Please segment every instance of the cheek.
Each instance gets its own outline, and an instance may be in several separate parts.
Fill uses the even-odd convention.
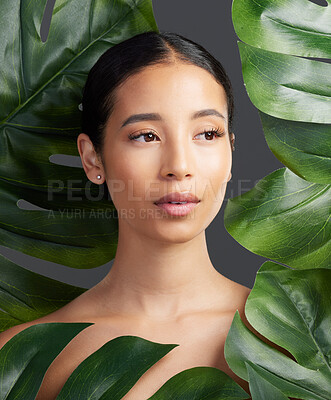
[[[227,150],[223,150],[216,154],[210,154],[207,160],[202,165],[201,173],[204,178],[205,185],[207,190],[212,191],[216,194],[225,187],[231,170],[232,163],[232,159],[231,152]]]
[[[145,192],[145,182],[147,178],[146,174],[147,168],[141,160],[134,159],[133,157],[129,157],[129,155],[123,156],[123,152],[122,154],[113,155],[112,162],[107,163],[108,177],[108,188],[113,201],[116,208],[130,202],[136,202],[142,200]]]

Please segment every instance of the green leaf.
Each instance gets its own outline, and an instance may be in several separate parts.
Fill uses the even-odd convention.
[[[279,119],[266,114],[259,112],[268,146],[277,158],[297,175],[306,180],[317,183],[331,183],[331,125],[323,124],[298,122]]]
[[[118,400],[122,398],[145,372],[154,364],[170,351],[179,345],[175,344],[163,344],[155,343],[139,337],[133,336],[120,336],[106,343],[99,349],[84,360],[73,372],[68,379],[57,397],[57,400],[70,400],[105,399]]]
[[[232,12],[234,27],[237,34],[241,40],[256,47],[277,52],[307,57],[327,58],[331,57],[331,33],[330,26],[331,14],[330,1],[328,7],[323,7],[315,4],[307,0],[282,0],[281,2],[272,0],[233,0]]]
[[[118,220],[113,218],[114,212],[114,207],[111,202],[100,201],[96,202],[89,200],[76,201],[67,200],[73,192],[68,187],[63,189],[68,195],[58,193],[55,195],[51,194],[53,200],[47,200],[49,194],[37,190],[19,187],[4,180],[0,182],[0,196],[1,200],[0,217],[0,240],[2,245],[35,257],[70,267],[84,269],[93,268],[104,264],[115,257],[118,238]],[[40,207],[49,207],[43,211],[21,209],[16,204],[21,198]],[[65,181],[59,180],[60,184]]]
[[[2,311],[0,311],[0,332],[4,331],[12,327],[12,326],[20,324],[21,322],[7,313]]]
[[[331,34],[330,30],[331,6],[323,7],[308,0],[284,0],[277,2],[270,0],[233,0],[232,17],[235,30],[240,39],[247,43],[238,43],[242,64],[243,76],[247,92],[254,106],[259,109],[263,127],[268,145],[278,159],[301,178],[317,183],[330,183],[331,169],[330,165],[331,151],[330,139],[331,135],[331,118],[330,107],[331,85],[331,64],[294,56],[327,58],[331,56]]]
[[[17,334],[8,341],[0,350],[0,400],[10,400],[15,399],[34,400],[38,392],[47,369],[52,362],[73,337],[81,331],[92,324],[90,323],[45,323],[33,325],[27,328]]]
[[[251,397],[235,382],[226,374],[222,371],[216,368],[210,367],[195,367],[180,372],[172,377],[152,396],[147,400],[202,400],[223,400],[247,399]]]
[[[116,210],[111,200],[103,198],[98,189],[106,189],[106,185],[101,186],[94,184],[88,180],[83,169],[59,164],[50,160],[51,155],[62,154],[79,158],[76,140],[81,128],[81,114],[77,106],[81,103],[82,91],[89,70],[103,53],[112,46],[139,33],[156,29],[151,0],[120,0],[116,1],[100,0],[56,0],[47,41],[43,43],[40,36],[40,27],[46,4],[45,0],[26,1],[20,0],[1,0],[0,28],[2,32],[0,46],[0,196],[1,200],[0,221],[0,240],[2,245],[45,260],[76,268],[92,268],[102,265],[114,257],[116,251],[118,223]],[[43,209],[41,210],[25,210],[18,207],[17,203],[21,198]]]
[[[7,126],[18,126],[24,129],[30,127],[39,134],[54,133],[61,134],[60,130],[69,131],[80,130],[80,114],[77,107],[80,102],[82,88],[85,82],[87,74],[100,55],[110,47],[144,31],[157,30],[152,10],[152,3],[148,0],[120,0],[116,1],[96,0],[57,0],[54,8],[47,43],[42,43],[40,35],[40,27],[46,5],[45,0],[34,0],[32,3],[20,0],[1,0],[1,14],[0,25],[3,32],[0,50],[0,60],[2,68],[0,88],[2,106],[0,114],[1,123]]]
[[[330,103],[331,91],[331,64],[286,55],[256,48],[238,41],[242,65],[242,70],[247,92],[254,106],[266,114],[279,118],[291,120],[315,123],[331,123]]]
[[[331,270],[325,269],[292,270],[274,262],[267,261],[259,269],[254,287],[245,306],[245,313],[248,321],[254,328],[271,341],[291,352],[299,364],[311,369],[323,371],[331,376],[331,337],[330,333],[331,325]]]
[[[247,382],[249,378],[245,363],[248,361],[265,369],[266,373],[262,376],[276,387],[281,389],[287,396],[300,398],[306,400],[322,400],[329,399],[329,394],[331,387],[331,382],[330,377],[326,377],[319,371],[312,370],[302,366],[267,344],[252,333],[241,320],[238,311],[236,311],[225,344],[224,354],[227,362],[232,371]]]
[[[248,374],[250,391],[252,396],[252,400],[288,400],[288,398],[278,389],[274,386],[267,380],[262,377],[259,372],[261,368],[249,362],[245,362]]]
[[[296,362],[260,339],[241,321],[238,310],[235,315],[226,340],[224,353],[227,362],[232,370],[243,379],[248,380],[247,361],[255,365],[260,377],[280,390],[284,395],[308,400],[315,399],[328,399],[331,392],[331,376],[330,363],[331,359],[330,326],[330,270],[323,269],[299,271],[290,269],[272,262],[266,262],[261,267],[257,275],[254,286],[246,302],[245,311],[248,322],[263,336],[291,352],[296,359]]]
[[[21,267],[12,262],[3,255],[0,255],[0,307],[5,313],[0,313],[0,331],[4,331],[12,326],[39,318],[52,312],[62,307],[69,302],[86,291],[88,289],[73,286],[38,274]]]
[[[330,221],[331,198],[331,190],[330,185],[317,184],[305,181],[286,168],[282,168],[273,172],[258,182],[255,187],[242,195],[229,200],[225,209],[224,218],[225,226],[228,231],[239,243],[252,252],[299,269],[322,268],[331,268],[331,227]]]

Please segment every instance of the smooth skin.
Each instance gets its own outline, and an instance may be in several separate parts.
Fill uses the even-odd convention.
[[[226,278],[215,269],[210,259],[206,243],[205,230],[215,218],[222,205],[227,183],[231,178],[233,132],[228,132],[228,117],[226,96],[223,87],[204,69],[174,59],[173,63],[148,67],[127,79],[117,90],[115,107],[105,128],[104,165],[85,132],[79,135],[77,143],[84,170],[89,180],[97,184],[106,182],[119,216],[119,234],[117,251],[112,268],[102,281],[62,308],[40,319],[11,328],[0,335],[0,346],[21,330],[33,324],[44,322],[95,322],[77,335],[55,360],[45,375],[37,400],[54,400],[77,365],[108,341],[121,335],[134,335],[160,343],[180,344],[148,370],[122,399],[127,400],[143,400],[148,398],[176,373],[197,366],[211,366],[223,370],[248,391],[248,385],[230,370],[224,358],[224,343],[236,309],[248,327],[256,333],[244,317],[244,308],[250,289]],[[153,203],[168,192],[192,191],[201,201],[189,215],[178,217],[169,215]],[[158,113],[158,118],[122,125],[132,114]],[[202,110],[216,110],[221,116],[203,114],[192,120],[192,115]],[[224,132],[222,138],[204,132],[210,129]],[[132,141],[128,135],[145,133]]]

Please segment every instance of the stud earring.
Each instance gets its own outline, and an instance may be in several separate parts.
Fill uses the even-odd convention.
[[[101,175],[97,175],[97,179],[101,179]]]

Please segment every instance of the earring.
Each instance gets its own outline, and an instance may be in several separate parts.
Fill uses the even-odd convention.
[[[97,175],[97,179],[101,179],[101,175]]]

